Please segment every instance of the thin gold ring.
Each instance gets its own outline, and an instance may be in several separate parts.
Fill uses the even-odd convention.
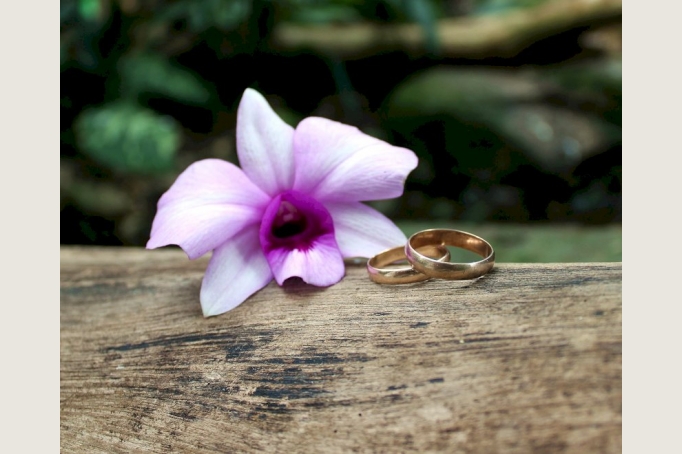
[[[405,247],[405,256],[414,269],[430,277],[435,278],[455,280],[474,279],[487,273],[493,268],[495,261],[495,253],[492,246],[485,240],[473,234],[457,230],[443,229],[431,229],[416,233],[410,237]],[[452,246],[468,250],[482,256],[483,260],[471,263],[457,263],[437,261],[417,251],[426,245]]]
[[[418,282],[429,279],[429,277],[415,270],[412,266],[397,268],[384,268],[384,267],[397,261],[405,259],[405,249],[402,245],[381,252],[368,260],[367,267],[370,279],[374,282],[382,284],[397,284]],[[433,257],[437,260],[449,261],[450,254],[446,247],[439,246],[427,245],[419,248],[425,255]]]

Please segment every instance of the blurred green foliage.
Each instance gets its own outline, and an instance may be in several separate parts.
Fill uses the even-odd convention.
[[[119,101],[106,104],[102,107],[85,110],[76,121],[75,128],[82,150],[104,166],[120,171],[145,173],[162,171],[172,169],[180,140],[176,123],[172,118],[159,115],[153,111],[126,101]]]
[[[149,93],[174,98],[181,102],[191,104],[203,104],[209,101],[210,93],[201,79],[184,68],[175,66],[166,59],[156,54],[146,53],[145,54],[127,55],[120,59],[118,68],[121,80],[120,91],[122,97],[134,99],[145,93]]]
[[[620,138],[622,104],[620,38],[620,18],[577,21],[574,27],[549,31],[517,52],[483,45],[487,36],[477,36],[466,55],[453,54],[443,32],[443,21],[468,33],[474,20],[505,17],[515,11],[571,2],[562,0],[77,0],[61,0],[61,17],[62,243],[142,244],[146,241],[157,200],[184,168],[200,158],[215,157],[236,162],[234,143],[236,107],[245,87],[253,87],[265,94],[275,110],[291,125],[312,114],[355,125],[378,138],[415,150],[421,163],[408,179],[404,197],[372,204],[394,219],[453,222],[528,221],[578,222],[593,224],[620,222],[621,204]],[[386,36],[384,27],[416,24],[424,44],[401,49],[377,47],[374,54],[337,52],[331,39],[326,45],[291,47],[281,40],[283,30],[290,36],[303,36],[316,29],[340,38],[344,26],[367,25],[373,33],[352,37],[359,40]]]
[[[251,0],[205,0],[201,1],[191,0],[182,0],[176,2],[163,5],[154,20],[161,24],[177,21],[186,21],[189,29],[194,32],[201,32],[212,27],[224,30],[233,29],[248,19],[251,9]]]
[[[593,154],[620,140],[620,118],[611,118],[605,114],[620,105],[620,83],[611,79],[616,72],[612,69],[619,63],[610,60],[605,62],[605,68],[562,66],[557,68],[517,70],[490,68],[435,67],[418,74],[398,85],[388,103],[388,116],[394,121],[401,121],[403,130],[411,117],[410,129],[415,129],[423,125],[430,117],[442,115],[459,122],[484,128],[489,133],[482,140],[492,143],[503,141],[525,151],[535,164],[551,172],[561,173],[569,170]],[[595,99],[603,98],[604,109],[599,112],[577,114],[571,106],[546,103],[547,96],[560,94],[570,95],[569,91]],[[466,167],[468,163],[486,169],[492,164],[486,161],[481,152],[461,156],[459,163]],[[447,150],[459,150],[463,147],[455,143],[446,145]],[[453,137],[454,142],[460,137]]]
[[[622,230],[620,225],[611,225],[596,227],[569,225],[535,225],[505,224],[503,229],[495,225],[483,225],[467,222],[402,221],[397,224],[408,237],[418,231],[434,228],[448,228],[470,232],[474,232],[494,245],[497,261],[505,263],[570,263],[593,262],[622,262]],[[476,254],[458,248],[451,251],[452,261],[470,262],[480,260]]]
[[[476,2],[476,6],[474,9],[474,14],[499,14],[511,10],[536,6],[544,2],[546,0],[485,0]]]

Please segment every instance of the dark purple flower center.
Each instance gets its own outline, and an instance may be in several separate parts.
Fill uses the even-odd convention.
[[[261,247],[266,254],[275,249],[284,248],[290,250],[296,249],[305,250],[309,249],[318,238],[325,235],[334,233],[333,222],[330,214],[321,203],[305,194],[297,191],[286,191],[273,198],[265,211],[260,229],[260,235]]]
[[[278,238],[285,238],[297,235],[305,231],[308,224],[307,220],[303,213],[288,201],[282,201],[279,206],[276,216],[272,223],[271,230],[272,235]]]

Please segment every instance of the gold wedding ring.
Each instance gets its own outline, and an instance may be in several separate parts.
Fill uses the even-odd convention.
[[[491,245],[483,239],[475,235],[463,231],[444,229],[431,229],[416,233],[410,237],[405,247],[405,254],[414,269],[429,277],[435,278],[455,280],[474,279],[487,273],[493,268],[495,260],[495,253]],[[420,249],[426,246],[452,246],[471,251],[484,258],[480,261],[469,263],[454,263],[437,260],[421,253]]]
[[[369,259],[367,263],[367,269],[371,280],[377,283],[384,284],[397,284],[418,282],[429,279],[429,276],[423,274],[417,271],[411,266],[396,268],[383,268],[393,263],[401,260],[405,260],[405,249],[402,245],[384,251]],[[425,257],[432,257],[434,261],[442,260],[447,262],[450,258],[450,254],[446,247],[435,245],[426,245],[419,248],[420,254]]]

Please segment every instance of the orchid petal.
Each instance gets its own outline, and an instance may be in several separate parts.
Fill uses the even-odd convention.
[[[214,251],[207,268],[202,284],[200,295],[200,300],[203,313],[205,317],[221,314],[238,306],[254,293],[267,285],[273,278],[267,261],[260,248],[258,226],[252,226],[235,235],[232,239],[219,247]]]
[[[145,247],[152,249],[171,244],[179,245],[191,259],[197,258],[214,249],[251,224],[259,223],[264,209],[269,201],[267,195],[254,185],[239,168],[228,162],[216,159],[206,159],[192,164],[179,176],[171,187],[159,200],[157,213],[153,221],[150,239]]]
[[[294,178],[293,138],[294,132],[293,128],[287,124],[275,113],[261,94],[252,89],[246,89],[244,93],[238,109],[236,135],[238,157],[242,168],[252,181],[270,196],[274,196],[286,189],[291,189]]]
[[[378,211],[359,202],[344,203],[334,202],[328,202],[324,204],[333,218],[336,239],[343,257],[371,257],[384,250],[405,244],[407,240],[405,234],[391,221]]]
[[[331,201],[352,202],[393,198],[401,196],[406,177],[417,165],[418,161],[416,155],[408,149],[396,147],[361,132],[357,128],[319,117],[309,117],[300,122],[294,133],[294,145],[296,165],[296,176],[293,189],[306,193],[323,202]]]
[[[293,249],[279,248],[271,250],[266,256],[278,285],[282,285],[287,278],[294,277],[299,277],[306,283],[317,286],[330,286],[340,281],[345,273],[343,259],[333,234],[329,233],[318,237],[307,249]]]

